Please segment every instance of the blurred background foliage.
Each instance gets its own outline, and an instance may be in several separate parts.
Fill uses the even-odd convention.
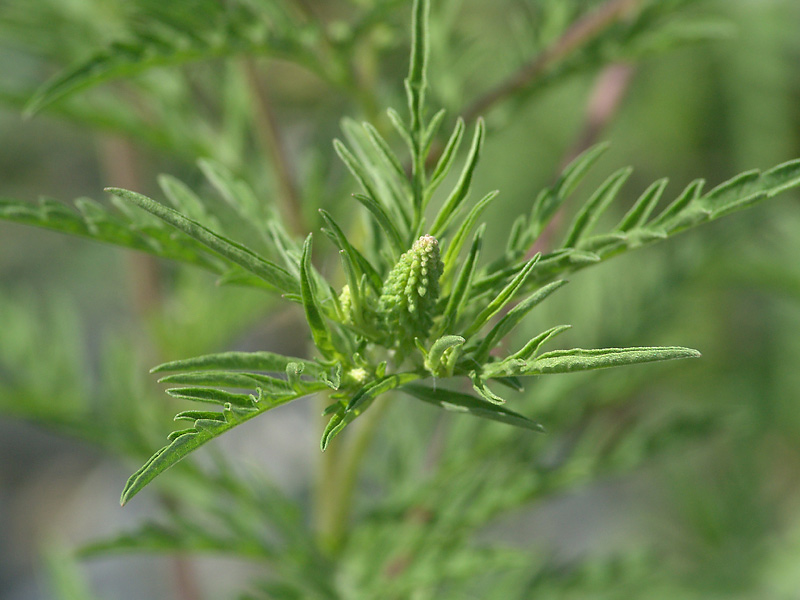
[[[665,243],[576,274],[566,290],[534,312],[526,335],[570,321],[564,345],[587,347],[678,344],[701,349],[703,360],[541,380],[513,399],[514,408],[546,425],[544,437],[447,414],[396,398],[367,462],[344,551],[334,559],[318,554],[309,537],[309,509],[316,448],[316,405],[301,402],[278,409],[163,476],[160,489],[120,511],[116,499],[128,472],[162,443],[179,402],[165,397],[146,370],[158,362],[232,348],[306,352],[298,313],[255,290],[223,286],[197,270],[51,232],[0,222],[0,586],[2,598],[503,598],[724,598],[795,599],[800,597],[800,239],[800,209],[796,192]],[[248,183],[258,201],[272,199],[297,233],[320,228],[317,208],[324,207],[345,222],[353,211],[350,182],[330,147],[343,116],[387,126],[384,107],[404,107],[401,82],[407,68],[409,3],[392,0],[293,1],[7,0],[0,5],[0,196],[17,199],[94,197],[108,184],[160,197],[157,175],[167,172],[188,183],[224,222],[226,201],[202,173],[217,164]],[[504,208],[490,213],[487,239],[501,252],[513,220],[576,152],[595,140],[614,143],[582,190],[623,164],[636,167],[617,207],[617,220],[647,185],[667,174],[674,193],[698,176],[713,185],[747,169],[768,167],[800,155],[800,5],[794,0],[675,0],[631,2],[584,0],[437,0],[432,5],[431,103],[448,109],[448,124],[459,114],[486,116],[489,134],[473,187],[478,195],[499,187]],[[542,55],[550,59],[527,85],[483,107],[478,100]],[[562,45],[581,23],[613,8],[623,11],[574,47]],[[31,120],[21,117],[31,98],[41,110]]]

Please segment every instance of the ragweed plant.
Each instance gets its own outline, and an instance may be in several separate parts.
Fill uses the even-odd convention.
[[[241,423],[278,406],[313,393],[328,393],[332,401],[324,413],[331,416],[321,438],[321,449],[384,394],[396,389],[424,402],[537,431],[541,424],[506,407],[493,384],[519,390],[528,377],[699,356],[698,351],[681,347],[644,347],[540,351],[544,344],[569,327],[561,324],[544,331],[515,351],[498,356],[492,353],[530,311],[566,282],[558,276],[753,204],[800,183],[800,161],[793,161],[764,173],[747,172],[703,195],[701,181],[692,182],[664,211],[652,216],[667,184],[663,179],[646,190],[612,232],[592,235],[595,222],[629,177],[631,169],[618,170],[601,185],[575,217],[560,248],[544,255],[530,250],[559,207],[606,146],[592,148],[569,165],[555,185],[539,194],[530,213],[516,221],[503,256],[486,267],[478,267],[484,235],[480,214],[499,196],[494,190],[468,208],[468,196],[486,132],[482,120],[476,124],[469,153],[457,182],[437,209],[428,214],[435,193],[453,167],[466,128],[460,120],[432,169],[428,169],[432,143],[445,115],[441,111],[426,119],[428,40],[428,1],[417,0],[414,6],[413,39],[409,75],[405,82],[409,116],[407,120],[391,109],[387,115],[409,149],[411,173],[376,128],[367,123],[355,134],[355,153],[337,140],[333,145],[363,191],[352,196],[368,210],[373,220],[372,239],[361,251],[352,245],[334,219],[322,210],[326,226],[323,232],[339,250],[347,284],[339,293],[311,264],[312,235],[300,246],[284,234],[276,218],[268,224],[284,265],[271,261],[199,224],[185,215],[129,190],[109,189],[112,194],[148,211],[277,293],[302,304],[318,357],[308,360],[268,353],[228,353],[198,357],[159,365],[153,372],[175,372],[160,381],[185,386],[167,390],[174,397],[221,405],[221,412],[191,410],[179,413],[175,420],[189,420],[193,426],[173,432],[167,445],[130,478],[121,496],[124,504],[163,471],[201,445]],[[474,394],[447,388],[436,379],[467,379]],[[251,394],[230,392],[229,388],[251,388]]]
[[[504,390],[536,389],[536,377],[698,356],[697,350],[675,346],[584,349],[547,349],[569,325],[556,324],[517,346],[514,337],[534,309],[565,285],[567,275],[754,204],[800,184],[800,161],[791,161],[764,172],[748,171],[706,192],[703,180],[694,181],[667,203],[666,178],[647,187],[613,227],[598,229],[632,173],[628,167],[611,174],[579,207],[570,223],[565,205],[608,146],[596,144],[575,158],[552,184],[538,194],[505,235],[489,239],[483,218],[487,211],[501,209],[504,199],[497,190],[472,193],[487,127],[469,106],[447,132],[448,113],[431,109],[428,100],[429,0],[414,0],[411,57],[405,88],[407,110],[371,114],[372,124],[343,120],[343,141],[335,140],[332,148],[355,179],[350,203],[364,221],[347,222],[320,208],[321,235],[298,236],[303,220],[276,202],[264,202],[244,176],[235,176],[224,160],[231,149],[193,121],[194,114],[155,102],[141,122],[120,116],[115,103],[99,95],[91,111],[80,103],[55,104],[63,111],[85,121],[94,118],[155,145],[205,156],[199,167],[226,204],[220,214],[198,193],[171,175],[158,178],[165,203],[125,189],[109,188],[116,213],[85,197],[75,201],[76,210],[47,198],[38,205],[0,199],[0,218],[108,242],[211,271],[221,284],[253,287],[303,310],[310,352],[295,357],[268,351],[215,353],[169,362],[153,368],[174,398],[199,403],[175,416],[182,427],[129,480],[121,495],[123,505],[166,470],[199,447],[256,416],[303,397],[318,396],[325,403],[320,460],[322,465],[319,537],[328,559],[342,549],[353,486],[368,437],[335,438],[358,418],[367,433],[382,415],[391,394],[508,425],[533,444],[544,423],[556,432],[565,420],[507,407]],[[218,20],[193,18],[187,33],[167,18],[160,28],[138,30],[129,46],[116,46],[52,80],[30,103],[30,111],[46,107],[87,84],[87,77],[103,80],[146,71],[155,64],[181,64],[199,57],[262,53],[296,61],[338,89],[353,89],[355,71],[344,59],[387,3],[372,3],[356,26],[335,36],[311,19],[300,29],[282,3],[232,3],[238,10],[221,10],[222,2],[202,5]],[[274,515],[263,516],[266,505],[302,531],[303,521],[289,501],[272,490],[265,500],[244,490],[225,467],[218,478],[191,470],[189,478],[217,492],[212,513],[233,530],[232,541],[217,531],[180,518],[164,530],[146,527],[131,537],[93,546],[89,554],[122,548],[231,549],[279,564],[298,589],[316,586],[316,597],[339,598],[316,547],[287,534],[289,552],[253,543],[226,508],[231,501],[273,524]],[[665,3],[652,2],[632,19],[622,35],[597,38],[591,51],[570,55],[564,47],[543,56],[555,65],[539,83],[620,57],[619,45],[640,43]],[[467,505],[473,501],[468,481],[452,476],[434,492]],[[383,597],[408,598],[417,583],[397,581],[387,569],[396,592]],[[333,250],[339,256],[341,268],[319,259]],[[440,515],[439,527],[463,525]],[[470,525],[483,523],[495,505],[490,507]],[[376,528],[374,547],[381,547],[383,530]],[[164,83],[156,81],[137,82],[146,90]],[[377,587],[386,585],[377,566],[374,571]],[[613,10],[635,3],[609,2]],[[169,128],[153,118],[163,114]]]
[[[390,108],[388,119],[407,148],[408,156],[398,156],[376,125],[345,122],[350,147],[336,139],[334,148],[361,188],[352,198],[369,212],[368,237],[357,247],[329,213],[321,209],[324,235],[340,254],[344,284],[339,288],[312,264],[312,234],[300,244],[275,212],[257,203],[246,187],[217,165],[205,165],[211,179],[236,192],[236,209],[258,229],[272,255],[268,257],[223,234],[192,191],[174,178],[164,177],[160,183],[173,208],[130,190],[108,188],[124,217],[113,216],[92,200],[77,200],[78,214],[50,200],[35,208],[4,200],[0,210],[3,218],[91,237],[201,266],[219,274],[222,282],[259,287],[302,306],[315,351],[311,359],[266,352],[227,352],[168,362],[151,370],[164,375],[159,381],[179,386],[166,390],[173,397],[220,406],[220,410],[185,410],[174,417],[190,426],[171,433],[168,443],[131,476],[121,495],[123,504],[187,454],[238,425],[272,409],[313,393],[328,396],[327,423],[320,442],[323,452],[341,431],[393,389],[425,403],[535,431],[543,430],[533,415],[525,416],[506,407],[501,388],[521,390],[528,380],[539,376],[699,356],[697,350],[681,347],[646,347],[542,350],[569,325],[554,325],[518,348],[505,348],[504,341],[534,308],[567,283],[562,276],[759,202],[800,184],[800,161],[789,162],[765,172],[749,171],[703,193],[703,181],[692,182],[666,208],[656,211],[668,183],[663,179],[648,187],[616,226],[604,233],[595,233],[595,225],[632,173],[628,167],[613,173],[588,199],[568,227],[560,246],[546,252],[533,252],[538,239],[606,146],[593,146],[568,165],[555,183],[537,196],[528,214],[519,215],[499,257],[487,264],[480,263],[485,234],[482,213],[499,201],[495,190],[470,203],[471,185],[484,142],[485,125],[477,119],[467,157],[451,190],[439,192],[454,167],[468,126],[460,118],[442,148],[433,147],[446,116],[443,110],[429,116],[426,101],[429,42],[427,0],[414,1],[410,71],[405,82],[408,110],[406,119]]]

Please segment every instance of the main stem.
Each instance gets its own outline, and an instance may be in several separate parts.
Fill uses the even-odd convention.
[[[315,492],[314,515],[314,522],[319,547],[327,554],[335,554],[341,547],[348,533],[350,512],[363,461],[381,420],[388,406],[388,398],[384,397],[373,405],[359,420],[358,427],[349,435],[340,435],[332,440],[325,452],[321,454]]]

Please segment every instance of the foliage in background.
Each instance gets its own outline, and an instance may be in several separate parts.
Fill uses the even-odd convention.
[[[475,125],[461,175],[448,176],[467,126],[452,120],[453,136],[436,133],[448,118],[423,110],[426,64],[424,2],[418,2],[408,90],[410,121],[377,107],[402,105],[397,77],[376,65],[402,62],[406,13],[399,1],[333,5],[323,15],[310,13],[304,2],[172,3],[103,3],[104,22],[98,5],[39,2],[62,39],[37,30],[26,3],[11,2],[0,16],[4,34],[33,59],[73,64],[33,95],[23,80],[2,92],[7,104],[51,111],[93,129],[129,136],[182,162],[196,158],[208,183],[190,187],[170,175],[158,178],[162,195],[175,210],[133,192],[115,190],[118,200],[114,211],[89,199],[76,200],[75,209],[47,199],[38,205],[3,199],[0,212],[4,218],[110,242],[212,271],[220,283],[266,288],[302,305],[318,355],[287,359],[270,352],[226,354],[165,364],[167,382],[191,386],[169,391],[175,397],[223,404],[223,412],[183,411],[194,427],[171,434],[172,443],[131,480],[126,499],[196,446],[252,416],[307,393],[336,390],[323,445],[386,390],[400,386],[421,400],[532,428],[524,413],[547,425],[547,437],[379,400],[342,449],[335,440],[322,459],[318,499],[307,511],[260,475],[240,477],[237,456],[217,456],[215,467],[201,469],[187,461],[164,478],[165,519],[84,551],[219,551],[272,564],[275,576],[253,585],[250,597],[517,597],[670,592],[697,575],[676,564],[674,582],[648,578],[666,544],[641,557],[586,557],[572,564],[508,547],[502,534],[487,544],[483,530],[499,516],[612,472],[627,472],[645,461],[743,429],[703,395],[720,377],[712,370],[689,390],[655,393],[654,370],[631,371],[621,378],[541,378],[507,410],[496,395],[496,383],[519,389],[521,376],[693,355],[688,349],[536,352],[543,341],[562,330],[544,302],[523,324],[522,318],[560,285],[559,276],[755,203],[798,184],[798,162],[738,176],[706,193],[696,181],[662,208],[666,181],[660,179],[637,198],[612,203],[632,173],[624,168],[583,194],[584,204],[559,208],[606,147],[590,148],[520,211],[525,213],[501,234],[477,226],[486,207],[504,201],[493,192],[476,203],[466,193],[484,183],[476,166],[484,138],[483,111],[492,133],[521,121],[536,96],[619,60],[633,60],[723,31],[719,26],[683,13],[688,2],[508,3],[522,18],[521,46],[474,58],[470,16],[459,22],[456,2],[433,3],[431,97]],[[3,405],[9,414],[51,424],[120,453],[144,458],[158,443],[165,415],[131,367],[130,344],[106,351],[108,384],[87,385],[80,358],[68,349],[81,335],[69,310],[58,308],[49,328],[20,303],[8,303],[9,319],[21,329],[3,341]],[[596,329],[597,343],[616,346],[681,338],[662,318],[681,309],[664,305],[664,293],[692,287],[693,275],[679,255],[655,260],[651,254],[638,275],[617,269],[608,287],[562,301],[560,318],[578,316]],[[189,323],[172,331],[167,297],[144,310],[161,358],[228,349],[247,326],[278,307],[234,286],[211,294],[202,275],[156,271],[160,291],[194,303]],[[686,515],[699,537],[681,542],[699,564],[708,565],[721,539],[758,539],[771,529],[767,519],[738,534],[738,499],[729,510],[700,510],[687,494]],[[292,138],[277,118],[270,75],[282,72],[284,80],[334,92],[308,126],[302,106],[291,116]],[[336,151],[362,187],[365,214],[352,218],[352,186],[320,141],[334,136],[333,115],[357,112],[374,125],[345,120]],[[750,276],[786,286],[797,278],[756,257],[750,269],[728,266],[728,277]],[[627,280],[641,282],[641,309],[608,320]],[[401,286],[423,259],[443,276],[422,290]],[[311,243],[303,234],[321,224],[333,246],[317,235],[316,254],[338,248],[343,269],[328,259],[311,262]],[[736,590],[759,584],[742,569],[727,568],[715,585]],[[694,238],[684,238],[685,253],[696,263],[718,265],[713,253]],[[379,501],[354,494],[362,465],[382,491]],[[502,356],[490,352],[516,324],[525,332]],[[405,268],[394,265],[424,232],[438,238],[408,254]],[[467,377],[470,395],[440,380],[455,374]],[[85,48],[87,29],[108,44],[100,51]],[[475,73],[512,73],[505,81],[471,80]],[[265,78],[254,56],[274,58]],[[407,322],[397,307],[427,313]],[[186,341],[213,323],[202,344]],[[508,304],[521,301],[500,319],[489,322]],[[286,85],[292,99],[309,92]],[[433,376],[427,387],[408,382]],[[382,443],[370,444],[378,426]],[[257,389],[253,396],[228,389]],[[35,350],[51,346],[52,358]],[[459,228],[450,225],[461,207]],[[749,486],[730,492],[737,500]]]

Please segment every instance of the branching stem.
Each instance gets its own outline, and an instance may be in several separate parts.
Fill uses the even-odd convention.
[[[286,147],[283,140],[275,113],[267,91],[252,58],[247,58],[242,61],[245,76],[253,98],[257,133],[260,140],[271,159],[274,171],[279,188],[278,206],[290,230],[299,235],[305,234],[307,230],[304,224],[300,195]]]
[[[576,21],[556,42],[518,70],[507,79],[474,101],[463,113],[464,120],[469,122],[484,114],[493,106],[532,84],[547,71],[550,66],[566,57],[588,43],[613,24],[621,19],[639,4],[639,0],[609,0],[595,11]]]

